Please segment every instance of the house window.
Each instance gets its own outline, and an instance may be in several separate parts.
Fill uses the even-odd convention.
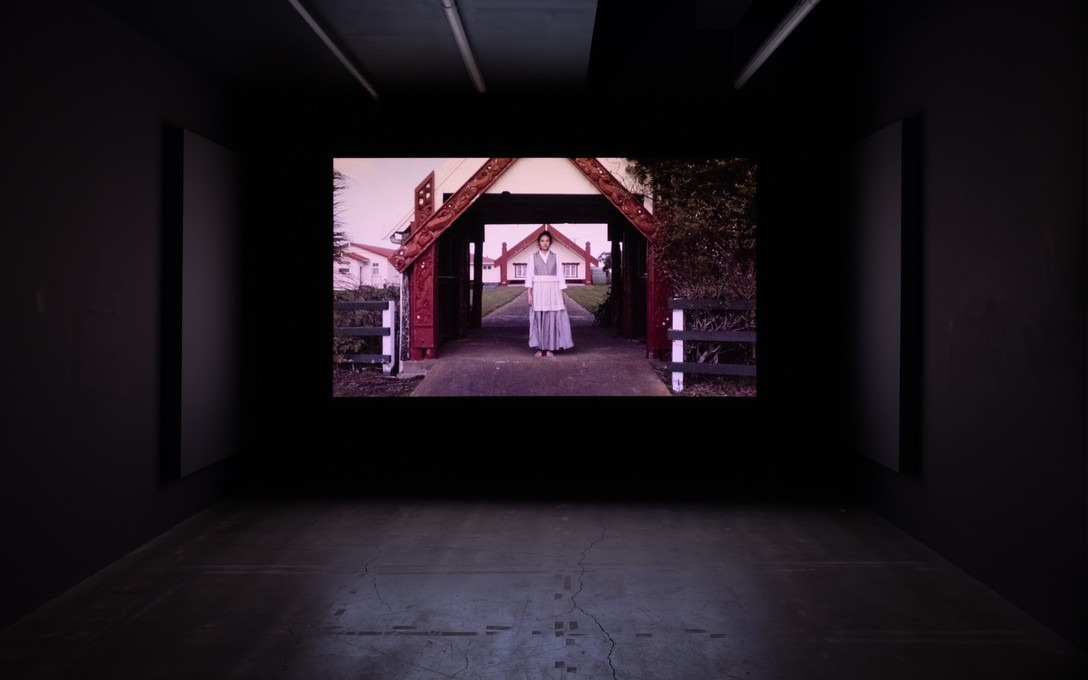
[[[373,278],[378,278],[380,274],[380,264],[379,262],[372,263],[372,268],[371,272]]]
[[[338,269],[339,274],[344,275],[348,275],[349,273],[349,268],[347,267],[342,267]]]
[[[514,277],[523,279],[526,275],[527,269],[527,263],[515,263],[514,268]]]
[[[579,267],[578,263],[563,263],[563,274],[565,278],[578,278],[578,271]]]

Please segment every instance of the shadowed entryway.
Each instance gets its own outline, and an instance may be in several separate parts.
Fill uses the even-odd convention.
[[[483,319],[480,328],[468,330],[465,336],[445,343],[438,359],[402,363],[402,373],[424,372],[426,376],[411,396],[422,397],[666,397],[672,394],[653,368],[655,360],[648,358],[644,342],[621,337],[614,328],[594,326],[592,315],[568,298],[567,302],[575,345],[572,349],[556,353],[554,357],[535,357],[528,345],[528,326],[529,310],[526,294],[522,294]]]

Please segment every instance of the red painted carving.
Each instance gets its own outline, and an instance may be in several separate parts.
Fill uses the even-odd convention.
[[[571,161],[618,210],[652,243],[657,229],[657,221],[649,211],[624,187],[617,180],[596,158],[572,158]]]
[[[415,223],[406,241],[388,260],[401,273],[412,267],[409,277],[411,311],[410,353],[413,359],[435,358],[437,350],[436,336],[434,324],[436,297],[434,272],[436,256],[433,246],[436,239],[459,217],[518,159],[514,158],[491,158],[460,188],[435,211],[434,204],[434,178],[433,171],[415,190]],[[658,227],[657,219],[595,158],[571,158],[570,160],[589,180],[639,231],[651,246]],[[664,280],[654,266],[649,269],[647,348],[651,355],[665,346],[663,290]]]
[[[668,289],[667,280],[659,265],[653,248],[649,247],[647,251],[647,322],[646,349],[648,358],[666,359],[672,344],[667,340],[667,332],[671,324],[671,312],[667,309]]]
[[[410,356],[415,360],[435,358],[436,339],[434,324],[435,300],[435,249],[428,248],[425,254],[416,259],[409,276],[410,286]]]
[[[654,258],[653,243],[658,227],[658,222],[639,200],[617,181],[613,175],[595,158],[572,158],[571,161],[589,180],[639,231],[647,240],[648,275],[647,280],[647,326],[646,330],[647,354],[651,357],[661,357],[667,348],[667,325],[670,321],[666,305],[667,297],[667,283]]]
[[[434,213],[434,172],[432,171],[416,188],[415,193],[416,197],[415,204],[415,224],[422,225]]]
[[[407,240],[397,252],[390,256],[389,261],[401,273],[418,258],[436,238],[458,218],[517,159],[513,158],[491,158],[460,188],[436,211],[424,220],[419,219],[419,191],[417,187],[417,218],[416,225]]]

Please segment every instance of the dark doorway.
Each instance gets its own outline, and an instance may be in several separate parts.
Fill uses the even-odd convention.
[[[604,195],[532,194],[482,194],[438,239],[437,336],[439,343],[464,336],[467,330],[481,327],[479,302],[482,277],[479,254],[483,245],[485,224],[569,224],[573,223],[606,224],[613,251],[612,289],[609,307],[614,309],[616,334],[633,339],[644,339],[646,318],[647,243],[645,238]],[[469,277],[471,243],[478,256],[470,261],[475,273]],[[615,255],[617,238],[622,241],[622,258]],[[445,195],[442,201],[448,201],[451,195]],[[617,279],[620,270],[624,275]]]

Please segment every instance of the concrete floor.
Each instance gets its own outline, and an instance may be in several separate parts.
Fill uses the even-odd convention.
[[[1062,680],[1088,677],[1084,651],[1057,637],[1030,617],[873,513],[857,506],[764,504],[707,505],[535,502],[296,500],[253,497],[223,501],[171,530],[0,633],[0,678],[22,678],[384,680],[590,679],[901,680]]]

